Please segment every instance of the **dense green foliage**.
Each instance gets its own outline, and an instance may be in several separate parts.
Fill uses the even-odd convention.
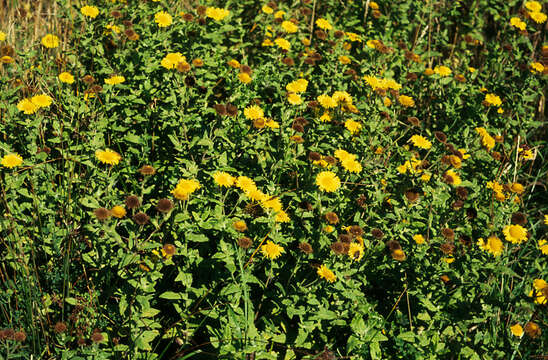
[[[548,341],[548,246],[544,242],[548,225],[548,177],[545,97],[548,69],[547,22],[542,20],[542,3],[501,0],[285,1],[266,3],[250,1],[192,4],[176,1],[58,1],[58,22],[48,37],[28,49],[18,48],[12,32],[0,28],[0,359],[84,359],[522,359],[547,355]],[[97,6],[98,16],[83,5]]]

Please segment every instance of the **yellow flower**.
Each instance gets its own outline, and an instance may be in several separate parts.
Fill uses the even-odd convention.
[[[159,27],[167,27],[171,25],[172,23],[172,16],[168,13],[164,11],[159,11],[161,12],[156,13],[154,18]]]
[[[544,65],[538,62],[534,62],[530,64],[531,68],[533,73],[536,72],[542,73],[544,70]]]
[[[281,27],[288,33],[294,33],[298,31],[298,26],[293,23],[294,22],[289,21],[285,20],[287,21],[283,21]]]
[[[542,5],[537,1],[528,1],[524,4],[527,9],[533,12],[540,12],[542,9]]]
[[[426,76],[430,76],[434,74],[435,73],[433,69],[429,68],[426,68],[424,72],[424,73]]]
[[[261,250],[264,256],[268,257],[270,259],[275,259],[281,255],[284,251],[283,247],[274,243],[270,240],[268,240],[267,243],[261,246]]]
[[[106,85],[107,84],[114,85],[119,84],[125,82],[125,78],[126,77],[117,75],[118,76],[112,76],[109,78],[104,80]]]
[[[329,192],[333,192],[337,190],[340,186],[340,179],[336,175],[336,174],[330,171],[323,171],[318,174],[316,178],[316,183],[322,191]]]
[[[348,251],[348,255],[353,261],[357,261],[361,260],[363,256],[364,248],[361,244],[357,243],[350,243]]]
[[[30,99],[32,103],[36,105],[38,108],[50,106],[53,100],[50,96],[43,94],[39,95],[36,95],[34,96]]]
[[[269,6],[265,4],[264,6],[263,4],[262,11],[267,14],[271,14],[273,13],[273,9]]]
[[[404,95],[400,95],[398,98],[399,103],[404,106],[407,107],[413,107],[415,106],[415,102],[414,101],[411,97]]]
[[[290,222],[290,218],[286,212],[282,210],[278,212],[277,212],[275,216],[275,222],[282,223],[286,223]]]
[[[445,172],[445,178],[449,180],[450,181],[448,181],[451,185],[456,186],[460,185],[462,181],[461,180],[460,176],[452,170],[450,169]]]
[[[548,215],[544,215],[544,224],[547,225],[548,225]]]
[[[443,66],[437,66],[434,68],[434,72],[439,75],[443,77],[448,76],[452,73],[451,69],[447,67],[442,65]]]
[[[74,83],[74,76],[67,72],[62,72],[58,77],[61,82],[65,83],[70,84]]]
[[[485,95],[485,100],[484,98],[485,103],[489,106],[493,105],[494,106],[500,106],[502,103],[500,97],[494,94],[489,93]]]
[[[510,20],[510,25],[515,27],[523,31],[526,29],[526,23],[522,21],[519,17],[512,17]]]
[[[117,165],[121,159],[121,155],[116,152],[109,149],[105,149],[107,150],[96,150],[95,155],[100,162],[104,164],[113,165]]]
[[[525,190],[523,185],[519,183],[512,183],[510,187],[510,191],[517,194],[522,194],[524,191]]]
[[[35,104],[30,100],[30,99],[26,98],[18,102],[17,106],[18,110],[23,112],[28,115],[31,114],[35,113],[38,109],[39,107]]]
[[[361,129],[362,128],[362,124],[359,122],[350,119],[346,121],[345,121],[344,125],[346,129],[350,131],[350,133],[354,135],[358,133]]]
[[[229,174],[225,172],[217,172],[212,175],[216,184],[222,187],[229,187],[233,186],[236,180],[234,177]]]
[[[111,210],[112,217],[113,216],[117,218],[122,218],[126,215],[126,211],[124,207],[119,205],[115,205]]]
[[[432,143],[424,137],[419,135],[413,135],[410,139],[410,140],[413,144],[413,145],[422,149],[430,149],[432,145]]]
[[[324,30],[331,30],[332,28],[332,26],[327,19],[324,18],[320,18],[316,20],[316,26]]]
[[[349,39],[352,42],[362,42],[361,36],[357,34],[352,32],[345,32],[345,34]]]
[[[328,225],[324,227],[323,230],[324,231],[327,233],[331,233],[336,229],[333,226],[329,225]]]
[[[0,41],[5,41],[7,37],[7,34],[1,31],[0,32]]]
[[[426,174],[421,175],[421,181],[426,182],[428,182],[431,178],[431,174],[430,174],[424,173]]]
[[[323,122],[329,122],[331,121],[331,117],[329,113],[329,112],[325,111],[327,112],[324,112],[320,118],[320,121]]]
[[[242,83],[247,84],[251,82],[252,80],[251,76],[247,73],[246,73],[243,72],[238,74],[238,78]]]
[[[329,108],[333,108],[337,106],[337,102],[330,96],[325,94],[323,94],[319,96],[318,95],[317,100],[321,106],[327,109]]]
[[[164,68],[169,69],[175,69],[180,62],[185,62],[187,58],[180,53],[178,52],[175,53],[169,53],[162,59],[161,64]]]
[[[21,165],[23,161],[22,157],[20,156],[16,153],[12,153],[12,154],[5,155],[0,162],[0,164],[4,167],[8,168],[12,168]]]
[[[247,106],[244,110],[244,115],[247,119],[251,120],[255,120],[260,118],[264,118],[264,112],[259,106],[255,105]]]
[[[6,55],[1,57],[0,58],[0,63],[7,64],[13,63],[15,60],[10,56]]]
[[[288,96],[288,102],[293,105],[297,105],[302,104],[302,99],[300,95],[293,93],[289,93]]]
[[[504,248],[504,246],[502,242],[498,237],[494,236],[490,236],[485,242],[483,238],[478,238],[478,245],[481,249],[490,253],[494,256],[496,257],[502,254],[502,252]]]
[[[347,171],[351,172],[358,173],[362,171],[362,165],[357,161],[353,159],[347,159],[343,161],[342,160],[342,165]]]
[[[230,11],[226,9],[219,8],[213,7],[208,7],[206,10],[206,16],[212,18],[217,21],[220,21],[227,17],[230,13]]]
[[[226,63],[233,68],[237,69],[240,68],[240,63],[235,59],[232,59]]]
[[[283,16],[287,13],[285,11],[281,10],[277,11],[274,15],[274,16],[276,19],[280,19],[284,17]]]
[[[48,34],[44,36],[41,41],[42,45],[48,48],[55,48],[59,46],[59,39],[56,35],[50,34]]]
[[[527,230],[520,225],[508,225],[503,229],[503,233],[507,241],[514,243],[519,244],[527,240]]]
[[[547,15],[541,12],[530,12],[528,13],[532,20],[539,24],[545,23],[548,17],[547,16]]]
[[[477,70],[473,67],[468,67],[468,71],[472,73],[473,73]]]
[[[514,325],[510,327],[511,333],[515,336],[520,337],[523,335],[524,331],[521,325],[519,324],[514,324]]]
[[[289,92],[297,93],[301,93],[306,91],[308,85],[308,81],[305,79],[303,79],[302,78],[297,80],[293,81],[286,85],[286,90]]]
[[[265,123],[266,126],[272,129],[278,129],[280,124],[272,119],[267,119]]]
[[[92,18],[93,18],[97,17],[99,13],[99,9],[97,7],[93,6],[86,6],[88,5],[81,7],[81,13],[85,16]]]
[[[255,182],[253,180],[246,176],[238,176],[235,181],[235,185],[243,191],[248,191],[256,188]]]
[[[238,231],[241,232],[243,232],[247,230],[247,224],[242,220],[238,220],[233,223],[233,228]]]
[[[541,251],[543,255],[548,255],[548,245],[547,240],[546,240],[542,239],[544,240],[539,240],[538,243],[539,248]]]
[[[277,38],[274,42],[276,45],[284,50],[289,51],[291,47],[291,46],[290,42],[285,39],[281,38]]]
[[[351,59],[347,56],[343,55],[340,55],[338,59],[340,63],[344,65],[349,64],[351,63]]]
[[[491,150],[495,145],[495,139],[491,136],[489,134],[483,127],[479,127],[475,128],[476,132],[480,135],[482,142],[483,146],[484,146],[488,149],[486,150]]]
[[[329,269],[324,265],[322,265],[318,268],[317,273],[321,278],[322,278],[326,280],[331,283],[335,282],[336,280],[336,275]]]
[[[180,200],[187,200],[189,195],[198,190],[201,186],[197,180],[193,179],[181,179],[178,183],[174,190],[171,191],[174,197]]]
[[[274,44],[270,39],[266,39],[262,42],[262,46],[273,46]]]
[[[425,243],[425,239],[423,235],[419,234],[417,234],[413,236],[413,240],[417,243],[415,244],[423,244]]]
[[[544,304],[548,302],[548,300],[545,295],[544,292],[547,287],[548,289],[548,283],[542,279],[535,279],[533,282],[533,287],[534,289],[530,291],[529,295],[530,297],[534,296],[535,297],[534,302],[537,304]]]

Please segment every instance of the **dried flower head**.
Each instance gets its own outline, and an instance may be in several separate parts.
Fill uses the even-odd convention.
[[[170,200],[166,198],[159,200],[157,205],[156,208],[159,212],[166,213],[172,210],[173,208],[173,202]]]
[[[331,224],[337,224],[339,221],[339,219],[336,213],[334,212],[329,212],[325,214],[325,220]]]
[[[138,170],[141,174],[146,176],[153,175],[157,172],[156,171],[154,167],[149,165],[144,165]]]
[[[248,249],[252,244],[252,240],[248,237],[243,237],[239,239],[238,240],[238,246],[239,246],[244,249]]]
[[[301,242],[299,245],[299,249],[303,252],[307,254],[309,254],[313,253],[313,249],[311,245],[307,242]]]
[[[110,211],[108,209],[104,208],[98,208],[94,210],[94,214],[97,219],[101,221],[108,219],[111,215]]]
[[[138,197],[134,195],[129,195],[131,196],[126,197],[125,202],[126,207],[129,209],[134,209],[139,207],[140,205],[140,201]]]
[[[54,331],[57,333],[64,333],[67,329],[67,327],[65,323],[61,322],[57,322],[54,327]]]
[[[133,216],[133,220],[138,224],[140,225],[144,225],[148,223],[150,219],[148,215],[142,212],[139,212]]]

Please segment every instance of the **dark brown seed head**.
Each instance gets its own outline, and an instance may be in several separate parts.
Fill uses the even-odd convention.
[[[184,81],[186,86],[191,87],[195,87],[193,86],[197,83],[196,82],[195,78],[191,75],[190,75],[186,77]]]
[[[340,38],[344,36],[344,32],[339,30],[336,30],[334,33],[335,38]]]
[[[325,214],[325,220],[331,224],[337,224],[339,221],[339,219],[336,213],[334,212],[329,212]]]
[[[308,102],[307,106],[310,108],[314,109],[319,107],[319,103],[317,101],[313,100],[313,101]]]
[[[170,257],[176,254],[176,247],[172,244],[164,244],[162,248],[162,251],[165,256]]]
[[[16,331],[14,335],[14,340],[18,342],[23,342],[25,341],[27,336],[26,336],[25,332],[21,331]]]
[[[65,323],[61,322],[57,322],[54,327],[54,331],[57,333],[64,333],[67,329],[67,327]]]
[[[337,159],[335,157],[331,156],[326,156],[325,155],[324,160],[331,165],[333,165],[337,164]]]
[[[313,207],[311,203],[307,201],[302,201],[299,205],[301,209],[308,211],[312,211],[313,209]]]
[[[455,200],[457,201],[453,202],[452,207],[453,210],[457,210],[461,209],[464,205],[464,202],[461,200]]]
[[[143,165],[138,171],[143,175],[154,175],[156,172],[155,168],[153,166],[147,165]]]
[[[451,240],[453,239],[455,235],[453,230],[449,228],[443,228],[441,231],[442,234],[444,238]]]
[[[94,214],[97,219],[101,221],[108,219],[111,215],[110,211],[108,209],[104,208],[98,208],[94,210]]]
[[[309,160],[313,161],[317,161],[321,160],[322,156],[318,152],[310,151],[308,155]]]
[[[468,196],[468,190],[464,187],[457,187],[456,189],[456,193],[459,198],[463,200],[466,200]]]
[[[314,33],[317,38],[321,40],[325,40],[327,38],[327,34],[324,31],[320,30],[316,30],[315,33]]]
[[[405,192],[405,196],[409,202],[413,203],[414,202],[418,200],[420,195],[419,192],[414,189],[410,189]]]
[[[340,255],[344,254],[345,253],[344,248],[344,244],[341,242],[336,242],[331,245],[331,249],[335,254]]]
[[[297,132],[303,133],[304,132],[304,128],[301,124],[297,123],[293,123],[292,128],[294,130]]]
[[[535,323],[530,321],[524,326],[524,330],[527,335],[532,338],[536,338],[540,336],[542,332],[539,325]]]
[[[474,208],[468,208],[466,211],[467,218],[470,220],[475,219],[477,216],[477,210]]]
[[[156,208],[159,212],[166,213],[172,210],[173,208],[173,202],[170,200],[165,198],[159,200],[157,205]]]
[[[120,11],[114,10],[111,12],[111,16],[117,19],[122,17],[122,15]]]
[[[444,143],[445,144],[447,140],[447,137],[443,132],[439,131],[435,131],[434,134],[435,138],[442,143]]]
[[[8,56],[13,57],[15,54],[14,48],[12,46],[8,45],[4,45],[0,47],[0,56]]]
[[[226,116],[227,114],[227,110],[225,105],[221,104],[216,104],[215,103],[214,108],[218,115],[222,116]]]
[[[252,74],[252,68],[247,65],[241,65],[240,67],[240,71],[243,73]]]
[[[183,19],[188,22],[190,22],[194,20],[194,16],[193,15],[189,13],[185,13],[183,16]]]
[[[185,61],[180,61],[182,62],[177,63],[176,68],[177,71],[181,73],[185,73],[190,71],[191,69],[191,67],[189,63]],[[189,87],[194,85],[188,85],[188,84],[192,83],[192,82],[194,78],[192,77],[187,77],[189,80],[187,84]],[[185,78],[185,82],[186,84],[186,80]]]
[[[230,103],[227,103],[226,106],[227,112],[229,116],[233,117],[237,116],[238,112],[238,110],[236,106]]]
[[[131,28],[133,25],[132,21],[130,20],[123,20],[122,22],[125,27],[127,28]]]
[[[377,228],[375,228],[371,230],[371,235],[377,239],[382,239],[384,235],[383,231]]]
[[[150,218],[149,217],[148,215],[142,212],[139,212],[133,216],[133,220],[138,224],[140,225],[144,225],[148,223]]]
[[[363,208],[366,208],[367,204],[367,197],[363,194],[356,199],[356,203],[359,204],[357,205]]]
[[[520,212],[517,212],[512,214],[511,221],[514,224],[524,225],[527,223],[527,219],[526,215]]]
[[[386,246],[388,247],[390,251],[398,250],[402,248],[401,247],[400,243],[396,240],[390,240],[386,242]]]
[[[94,83],[95,81],[94,77],[90,75],[85,75],[82,79],[82,80],[85,84],[90,85]]]
[[[299,245],[299,249],[303,252],[307,254],[309,254],[313,253],[313,249],[311,245],[307,242],[301,242]]]
[[[352,237],[350,235],[346,234],[340,234],[338,237],[339,242],[343,243],[350,244],[352,240]]]
[[[103,341],[104,338],[100,331],[97,329],[95,329],[91,336],[91,340],[95,343],[99,343],[99,342]]]
[[[352,225],[348,230],[349,233],[355,237],[363,235],[363,230],[360,226],[356,225]]]
[[[466,235],[461,235],[459,238],[459,242],[463,245],[467,247],[471,246],[472,242],[472,238],[470,236]]]
[[[248,249],[252,244],[252,240],[248,237],[243,237],[239,239],[238,240],[238,246],[239,246],[244,249]]]
[[[134,195],[131,195],[125,198],[125,204],[128,209],[132,209],[137,208],[140,206],[140,201],[138,197]]]
[[[202,16],[206,14],[207,7],[202,5],[199,5],[196,9],[196,11],[198,15]]]
[[[418,79],[418,75],[416,73],[409,72],[406,76],[406,80],[407,80],[411,82],[416,81]]]
[[[293,59],[289,57],[284,57],[286,58],[282,59],[282,63],[288,66],[294,66],[295,63]]]
[[[420,124],[420,120],[416,117],[408,117],[407,119],[408,123],[409,123],[413,126],[419,126]]]
[[[450,242],[446,242],[440,246],[440,250],[446,255],[452,255],[455,249],[455,245],[454,244]]]

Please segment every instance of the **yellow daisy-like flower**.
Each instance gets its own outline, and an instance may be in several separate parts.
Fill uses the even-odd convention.
[[[0,162],[0,164],[4,167],[9,168],[13,168],[22,164],[23,160],[21,156],[16,153],[12,153],[12,154],[5,155]]]
[[[262,43],[261,45],[265,47],[268,46],[274,46],[274,43],[269,39],[265,39]]]
[[[432,145],[432,144],[429,140],[422,136],[418,135],[413,135],[410,139],[410,140],[413,144],[413,145],[422,149],[430,149]]]
[[[318,268],[317,273],[321,278],[322,278],[326,280],[331,283],[335,282],[336,280],[337,279],[335,274],[329,269],[324,265],[322,265]]]
[[[540,12],[542,9],[542,5],[537,1],[527,1],[524,5],[527,9],[533,12]]]
[[[514,325],[510,327],[511,332],[514,336],[521,337],[524,333],[524,331],[521,325],[519,324],[514,324]]]
[[[353,261],[357,261],[361,260],[363,256],[364,248],[361,244],[357,243],[350,243],[348,251],[348,255]]]
[[[501,106],[502,102],[499,96],[491,93],[489,93],[485,95],[485,100],[484,98],[485,103],[489,106]]]
[[[110,210],[112,215],[113,216],[117,218],[122,218],[127,215],[125,214],[127,213],[125,208],[123,206],[117,205]]]
[[[340,55],[338,59],[340,63],[344,65],[349,64],[351,63],[351,59],[347,56],[343,55]]]
[[[425,243],[425,239],[423,235],[419,234],[417,234],[413,236],[413,240],[417,243],[415,244],[423,244]]]
[[[107,150],[96,150],[95,155],[96,157],[101,163],[111,165],[117,165],[121,159],[121,155],[116,152],[109,149],[105,149]]]
[[[544,224],[547,225],[548,225],[548,215],[544,215]]]
[[[181,179],[178,183],[174,190],[171,191],[174,197],[180,200],[187,200],[189,195],[198,190],[201,186],[197,180],[193,179]]]
[[[491,150],[495,145],[495,139],[487,132],[485,128],[481,127],[477,127],[476,129],[475,127],[476,132],[480,135],[482,142],[483,146],[484,146],[488,149],[486,150]]]
[[[41,40],[42,45],[48,48],[55,48],[59,46],[59,39],[56,35],[50,34],[46,34]]]
[[[265,4],[265,6],[264,4],[261,10],[265,13],[267,14],[271,14],[273,13],[273,9],[269,6]]]
[[[35,113],[39,108],[36,104],[33,103],[30,99],[26,98],[18,102],[17,106],[18,110],[23,112],[28,115]]]
[[[276,19],[280,19],[284,17],[283,16],[287,13],[285,11],[281,10],[277,11],[274,15],[274,16]]]
[[[510,25],[522,31],[524,31],[526,28],[526,23],[522,21],[519,17],[512,17],[510,20]]]
[[[185,62],[187,58],[180,53],[178,52],[175,53],[169,53],[161,60],[161,64],[164,68],[169,69],[175,69],[180,62]]]
[[[503,229],[503,233],[507,241],[514,243],[519,244],[527,240],[527,230],[520,225],[515,224],[517,225],[508,225]]]
[[[157,13],[156,13],[154,19],[155,17],[155,22],[157,23],[159,27],[167,27],[171,25],[172,23],[172,16],[168,13],[164,11],[162,11]]]
[[[545,23],[548,17],[547,15],[541,12],[529,12],[528,14],[532,20],[539,24]]]
[[[352,159],[348,159],[346,160],[341,162],[343,167],[349,172],[358,173],[362,171],[362,165],[357,161]]]
[[[320,18],[316,20],[316,26],[324,30],[331,30],[332,28],[332,26],[328,20],[324,18]]]
[[[539,239],[538,244],[539,248],[543,255],[548,255],[548,241],[544,239],[540,240]]]
[[[485,242],[483,238],[478,238],[478,245],[481,249],[490,253],[494,256],[496,257],[502,254],[504,247],[503,243],[502,242],[498,237],[494,236],[490,236]]]
[[[119,84],[125,82],[125,78],[124,76],[116,75],[117,76],[112,76],[109,78],[104,80],[105,84],[114,85]]]
[[[317,97],[317,101],[319,102],[321,106],[327,109],[337,107],[337,102],[330,96],[326,94],[322,94]]]
[[[291,47],[291,46],[290,42],[285,39],[281,38],[278,38],[274,40],[274,42],[276,45],[284,50],[289,51]]]
[[[331,117],[329,113],[329,112],[325,111],[327,112],[324,112],[320,118],[320,121],[323,122],[329,122],[331,121]]]
[[[59,80],[64,83],[70,84],[74,83],[74,76],[67,72],[62,72],[62,73],[58,75]]]
[[[88,5],[81,7],[81,13],[85,16],[92,18],[93,18],[97,17],[99,13],[99,9],[97,7],[93,6],[86,6]]]
[[[248,177],[246,176],[238,176],[235,181],[235,185],[243,191],[248,191],[254,189],[256,189],[256,185],[254,181]]]
[[[220,21],[227,17],[230,13],[230,11],[226,9],[219,8],[213,7],[208,7],[206,10],[206,16],[210,18],[212,18],[217,21]]]
[[[272,119],[268,119],[265,121],[265,125],[271,129],[278,129],[280,124]]]
[[[294,22],[288,21],[287,20],[282,22],[281,27],[288,33],[296,33],[298,30],[298,26],[293,23]]]
[[[340,186],[340,180],[334,172],[328,171],[323,171],[318,174],[316,178],[316,183],[321,190],[327,192],[333,192],[337,190]]]
[[[274,243],[270,240],[268,240],[267,243],[261,246],[261,251],[265,257],[269,258],[270,259],[275,259],[280,256],[283,252],[285,252],[283,247]]]
[[[451,185],[456,186],[460,185],[462,181],[460,177],[457,173],[450,169],[445,172],[444,176],[448,181]]]
[[[345,121],[344,125],[346,129],[350,131],[350,133],[354,135],[358,133],[361,129],[362,128],[362,124],[359,122],[350,119],[346,121]]]
[[[299,79],[291,82],[287,85],[286,86],[286,90],[289,92],[297,93],[301,93],[306,91],[308,85],[308,81],[305,79]]]
[[[530,64],[531,70],[533,73],[537,72],[542,73],[544,70],[544,65],[538,62],[534,62]]]
[[[212,175],[216,184],[222,187],[229,187],[233,186],[236,180],[234,177],[229,174],[225,172],[217,172]]]
[[[246,73],[243,72],[238,74],[238,78],[240,81],[241,82],[245,84],[249,84],[252,80],[251,76],[247,73]]]
[[[3,55],[5,56],[0,57],[0,63],[5,64],[10,64],[16,61],[15,60],[15,59],[10,56],[7,55]]]
[[[30,100],[33,104],[34,104],[39,108],[46,107],[50,106],[53,101],[53,100],[50,96],[43,94],[39,95],[37,95],[32,97]]]
[[[398,102],[402,105],[406,107],[414,107],[415,105],[413,98],[405,95],[400,95],[398,98]]]
[[[236,59],[232,59],[226,63],[228,64],[228,65],[233,68],[238,69],[240,68],[241,64]]]
[[[297,94],[293,93],[289,93],[288,96],[288,102],[293,105],[299,105],[303,103],[301,96]]]
[[[434,72],[439,75],[443,77],[448,76],[452,73],[452,71],[449,67],[445,66],[441,65],[443,66],[437,66],[434,68]]]
[[[0,31],[0,41],[5,41],[7,37],[7,34],[4,32]]]
[[[529,296],[531,297],[535,296],[534,302],[537,304],[544,304],[548,302],[548,300],[544,293],[548,287],[548,283],[545,280],[541,279],[535,279],[533,282],[533,289],[530,291]]]
[[[260,118],[264,118],[264,112],[259,106],[255,105],[247,106],[244,110],[244,115],[247,119],[251,120],[255,120]]]
[[[275,222],[280,223],[287,223],[291,221],[291,220],[289,216],[285,211],[281,210],[282,211],[277,212],[275,216]]]

